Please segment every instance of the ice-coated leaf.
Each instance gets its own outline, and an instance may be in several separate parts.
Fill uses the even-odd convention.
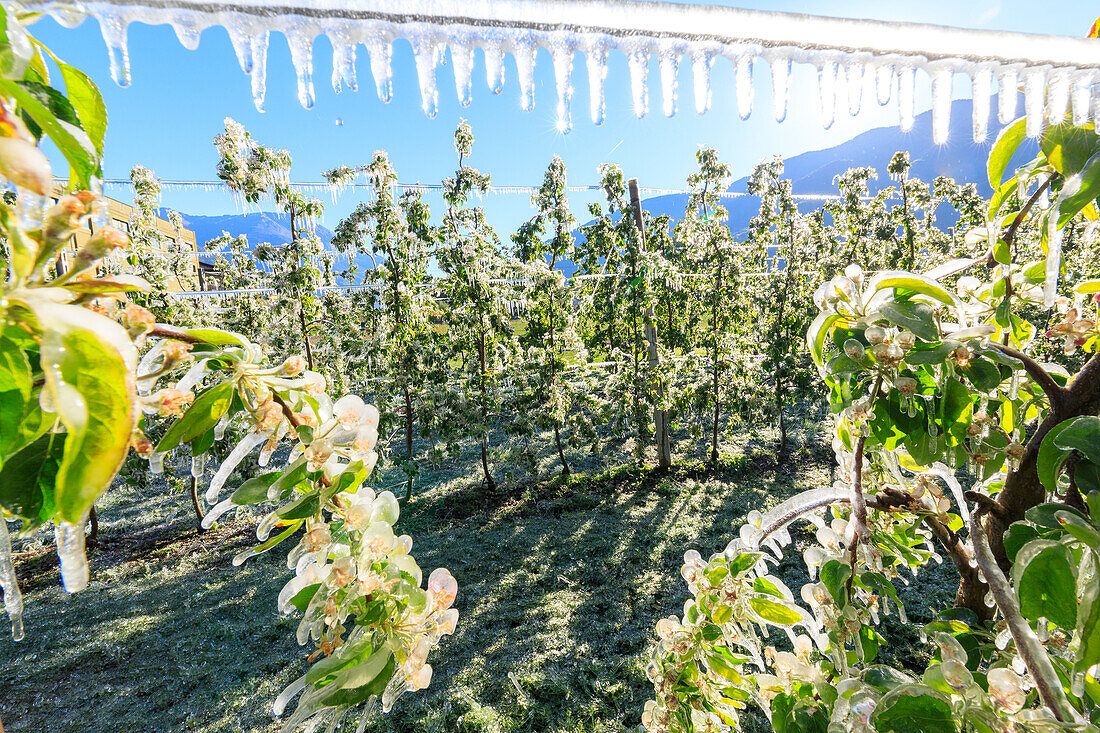
[[[957,730],[949,703],[942,695],[932,688],[921,684],[911,684],[897,687],[882,697],[877,704],[872,721],[876,730],[882,733],[950,733]]]
[[[1076,576],[1072,559],[1066,546],[1059,542],[1048,540],[1035,540],[1024,546],[1017,554],[1012,569],[1013,580],[1019,600],[1021,615],[1032,621],[1047,618],[1067,630],[1075,628],[1077,615]]]
[[[991,188],[996,191],[1000,188],[1004,173],[1013,156],[1026,136],[1026,119],[1022,118],[1002,129],[991,149],[987,162],[988,180]]]
[[[66,437],[62,434],[45,434],[8,458],[0,470],[0,507],[25,520],[24,529],[30,529],[47,521],[55,511],[55,486],[56,476],[62,457]]]
[[[68,433],[63,458],[56,477],[56,505],[61,520],[73,523],[79,522],[94,501],[110,484],[128,452],[131,436],[139,415],[133,371],[136,366],[136,352],[124,330],[115,322],[81,307],[35,302],[33,309],[44,331],[41,356],[46,388]]]
[[[187,411],[173,423],[156,447],[157,452],[168,452],[181,443],[189,443],[213,428],[230,407],[234,394],[234,382],[227,381],[216,384],[199,395]]]

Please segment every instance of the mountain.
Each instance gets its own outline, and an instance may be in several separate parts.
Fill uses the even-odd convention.
[[[284,213],[266,212],[262,211],[243,214],[233,214],[205,216],[182,214],[184,226],[194,231],[201,254],[206,242],[217,237],[226,232],[234,236],[246,235],[250,250],[256,245],[261,243],[282,244],[290,241],[289,215]],[[314,230],[326,247],[334,234],[328,229],[319,225]]]
[[[874,128],[832,148],[795,155],[784,160],[784,177],[791,179],[794,194],[835,194],[834,177],[852,167],[872,167],[879,171],[878,180],[869,182],[871,190],[875,191],[893,184],[885,169],[895,151],[909,150],[911,163],[910,176],[930,183],[936,176],[948,176],[961,183],[975,183],[983,197],[991,195],[986,172],[986,160],[999,128],[994,118],[989,122],[990,135],[984,143],[974,143],[972,135],[972,108],[970,100],[956,100],[952,105],[949,137],[945,145],[937,145],[932,142],[932,111],[917,115],[911,132],[903,133],[896,127]],[[729,213],[729,227],[736,233],[744,231],[750,220],[759,211],[759,199],[747,195],[722,201]],[[674,225],[683,215],[688,199],[687,194],[669,194],[643,199],[643,207],[655,215],[665,214],[671,217]],[[1033,157],[1037,149],[1036,142],[1028,140],[1021,147],[1008,170]],[[727,191],[745,193],[749,176],[734,181]],[[803,201],[799,207],[809,212],[821,205],[816,201]],[[574,269],[571,263],[564,263],[563,271],[570,275]],[[584,239],[579,228],[573,232],[578,242]]]

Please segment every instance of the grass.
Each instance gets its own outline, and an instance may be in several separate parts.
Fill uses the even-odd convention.
[[[772,455],[773,431],[746,430],[730,437],[723,466],[712,472],[690,465],[663,476],[646,469],[608,467],[628,460],[628,446],[598,457],[571,455],[577,474],[569,481],[549,477],[555,468],[549,451],[543,458],[541,480],[509,480],[491,495],[480,486],[473,449],[456,462],[428,469],[397,526],[414,537],[413,554],[424,569],[447,566],[459,581],[460,627],[430,657],[436,673],[428,690],[404,696],[391,713],[370,723],[371,733],[490,732],[572,733],[637,730],[642,706],[653,690],[643,676],[656,620],[681,610],[688,593],[677,572],[685,549],[696,548],[706,555],[721,550],[734,535],[745,513],[830,481],[831,451],[816,425],[805,423],[792,459],[778,465]],[[61,590],[51,541],[22,540],[16,570],[25,592],[27,639],[19,644],[0,637],[0,718],[9,733],[90,730],[231,732],[278,730],[269,708],[280,688],[304,671],[307,652],[294,642],[296,619],[278,617],[274,598],[290,576],[284,562],[286,546],[234,569],[230,557],[250,544],[256,517],[239,517],[198,535],[187,497],[160,482],[151,486],[117,487],[100,501],[100,543],[91,556],[92,582],[87,590],[69,597]],[[930,609],[944,604],[954,590],[950,571],[942,571],[907,602],[912,620],[927,620]],[[883,633],[900,644],[901,660],[918,666],[915,631],[894,623]],[[791,551],[780,572],[796,591],[806,579],[799,552]],[[761,715],[746,715],[747,731],[767,730]]]

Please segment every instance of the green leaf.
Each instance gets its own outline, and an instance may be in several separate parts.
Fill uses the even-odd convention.
[[[71,165],[70,187],[89,188],[92,176],[101,174],[99,158],[96,154],[94,145],[88,136],[79,126],[79,121],[68,100],[51,88],[35,82],[17,82],[0,78],[0,92],[15,99],[21,109],[33,120],[58,148]]]
[[[60,519],[74,523],[80,520],[95,500],[110,484],[126,456],[139,414],[133,372],[136,367],[136,353],[126,332],[115,322],[82,307],[36,302],[32,307],[43,329],[41,358],[45,376],[45,386],[68,433],[63,458],[56,477],[56,502]]]
[[[1092,125],[1078,126],[1067,123],[1063,123],[1047,128],[1040,139],[1040,147],[1049,162],[1060,174],[1068,179],[1083,169],[1089,159],[1093,157],[1100,149],[1100,143]]]
[[[954,296],[936,281],[930,278],[903,271],[883,271],[873,276],[868,285],[869,290],[877,293],[892,288],[901,288],[925,295],[948,305],[955,305],[956,300]]]
[[[1005,170],[1015,153],[1026,136],[1026,118],[1021,118],[1002,130],[991,149],[987,162],[987,169],[989,185],[995,191],[1000,189]]]
[[[1078,615],[1078,625],[1077,632],[1080,639],[1076,667],[1078,671],[1084,671],[1096,664],[1100,663],[1100,583],[1092,582],[1086,584]]]
[[[1047,540],[1036,540],[1029,543],[1018,552],[1012,568],[1012,573],[1022,616],[1033,622],[1043,616],[1067,631],[1075,628],[1077,616],[1076,575],[1071,555],[1067,547],[1059,542]]]
[[[316,515],[320,509],[320,496],[317,492],[308,494],[293,502],[278,509],[277,514],[281,519],[286,520],[304,519]]]
[[[310,602],[320,587],[321,583],[315,583],[301,589],[289,602],[299,611],[303,612],[307,609]]]
[[[337,674],[328,686],[333,690],[332,694],[322,699],[322,705],[336,705],[347,704],[347,695],[340,695],[345,691],[356,691],[357,694],[380,678],[385,677],[383,684],[379,686],[379,694],[389,680],[384,673],[388,668],[392,677],[393,661],[393,654],[386,646],[374,653],[363,662],[342,670]]]
[[[1074,513],[1064,511],[1056,512],[1055,517],[1062,525],[1066,532],[1076,539],[1082,542],[1095,551],[1100,551],[1100,534],[1095,525]]]
[[[911,684],[897,687],[882,697],[877,704],[872,720],[875,729],[881,733],[950,733],[958,730],[953,718],[950,704],[942,695],[930,687],[918,684]]]
[[[988,392],[1000,385],[1003,380],[1002,376],[997,366],[987,359],[979,357],[971,360],[966,367],[960,367],[959,370],[979,391]]]
[[[84,72],[72,66],[58,61],[58,65],[65,83],[67,97],[78,117],[81,125],[93,144],[97,155],[102,156],[105,134],[107,126],[107,112],[102,96],[98,88]]]
[[[281,471],[274,471],[247,480],[232,494],[231,499],[234,504],[243,506],[257,503],[267,499],[269,487],[284,475]]]
[[[896,325],[907,329],[926,342],[940,341],[940,333],[935,321],[934,310],[929,304],[918,301],[896,301],[884,303],[879,310],[882,315]]]
[[[1088,280],[1078,283],[1074,288],[1074,292],[1086,294],[1100,293],[1100,279],[1096,279],[1092,280]]]
[[[32,379],[30,366],[25,354],[15,341],[0,335],[0,467],[6,456],[21,447],[22,435],[20,427],[32,389]]]
[[[202,435],[215,426],[229,408],[233,399],[235,384],[232,380],[217,384],[202,392],[187,411],[173,423],[155,449],[159,452],[170,451],[181,443],[189,443]]]
[[[1058,211],[1058,218],[1057,225],[1060,230],[1077,214],[1086,206],[1100,195],[1100,152],[1091,157],[1080,171],[1067,179],[1058,194],[1056,203]]]
[[[250,342],[245,336],[231,331],[209,328],[198,328],[184,330],[185,335],[202,341],[212,345],[224,345],[247,346]]]
[[[1063,449],[1057,445],[1056,440],[1062,431],[1069,427],[1073,420],[1067,420],[1052,427],[1042,439],[1036,461],[1036,468],[1039,479],[1045,488],[1049,491],[1055,491],[1057,484],[1057,479],[1068,455],[1068,449]]]
[[[9,458],[0,470],[0,507],[25,520],[23,530],[29,530],[47,521],[55,511],[55,487],[56,476],[63,455],[65,435],[52,433],[44,435]]]
[[[1054,438],[1055,445],[1064,450],[1076,450],[1083,454],[1089,461],[1100,464],[1100,417],[1092,416],[1083,416],[1068,421],[1068,425]]]
[[[839,315],[831,313],[820,313],[812,322],[807,332],[807,344],[813,359],[820,369],[824,364],[823,352],[825,342],[832,326],[843,318]]]
[[[851,574],[851,566],[836,560],[830,560],[821,567],[820,574],[821,582],[825,585],[838,608],[844,608],[848,602],[846,583]]]
[[[802,620],[802,615],[787,605],[759,596],[753,596],[750,600],[750,605],[754,612],[762,619],[770,623],[781,626],[790,626]]]
[[[1015,522],[1008,529],[1003,536],[1003,543],[1007,557],[1010,562],[1014,562],[1018,551],[1029,542],[1039,538],[1039,532],[1032,526],[1024,522]]]
[[[729,563],[730,576],[736,577],[755,566],[763,555],[759,552],[743,552],[731,559]]]

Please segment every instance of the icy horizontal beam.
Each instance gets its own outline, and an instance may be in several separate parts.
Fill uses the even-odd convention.
[[[973,83],[975,140],[985,138],[992,94],[997,93],[1001,122],[1016,116],[1019,88],[1023,86],[1030,135],[1068,114],[1080,125],[1100,111],[1100,43],[1091,39],[971,30],[924,24],[879,22],[711,6],[599,0],[305,0],[275,6],[262,0],[223,2],[65,2],[40,0],[25,3],[71,27],[87,16],[98,18],[109,51],[114,79],[125,86],[129,79],[126,28],[130,23],[171,24],[184,46],[195,49],[203,29],[225,26],[243,70],[252,75],[255,103],[262,110],[269,36],[274,30],[286,35],[298,80],[298,97],[306,108],[314,104],[312,46],[315,37],[325,35],[334,46],[332,86],[357,88],[355,60],[359,45],[365,46],[379,96],[387,102],[392,94],[392,42],[404,38],[413,49],[425,113],[434,117],[438,101],[436,69],[449,47],[459,102],[469,104],[474,50],[483,49],[488,86],[496,92],[503,88],[505,54],[515,57],[522,107],[529,110],[534,104],[534,69],[539,48],[548,50],[554,68],[559,128],[570,129],[574,54],[580,52],[586,60],[593,120],[599,125],[604,115],[603,88],[609,52],[618,51],[627,56],[635,113],[647,114],[649,57],[659,60],[664,113],[675,115],[679,64],[685,57],[692,67],[695,108],[703,114],[710,106],[710,73],[715,59],[725,58],[734,65],[738,112],[743,118],[752,113],[752,64],[762,61],[771,67],[776,119],[786,116],[792,62],[810,64],[817,70],[822,122],[829,127],[840,108],[853,115],[859,112],[866,87],[873,87],[880,105],[896,97],[902,129],[912,126],[916,70],[931,78],[935,139],[946,139],[953,76],[960,72]]]

